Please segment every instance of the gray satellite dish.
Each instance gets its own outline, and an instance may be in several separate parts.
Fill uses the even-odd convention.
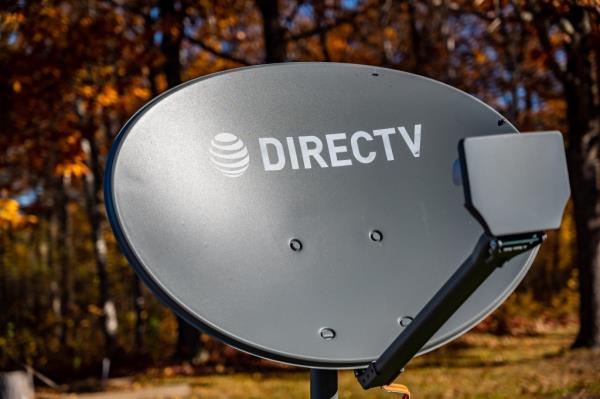
[[[162,301],[194,326],[243,351],[280,362],[320,369],[366,368],[418,320],[409,324],[464,262],[483,233],[493,237],[496,216],[484,183],[489,177],[476,174],[475,169],[486,170],[485,158],[478,157],[479,146],[489,151],[489,141],[469,142],[473,136],[518,137],[517,130],[493,109],[473,97],[444,84],[415,75],[376,67],[331,63],[296,63],[245,68],[219,73],[185,83],[148,103],[126,124],[113,145],[106,172],[106,203],[110,221],[120,246],[138,274]],[[526,245],[478,286],[448,314],[449,319],[430,327],[410,356],[432,350],[469,330],[503,302],[525,275],[536,253],[538,241],[529,237]],[[555,219],[546,224],[546,214],[533,217],[516,233],[531,232],[556,227],[568,196],[561,137],[554,132],[544,139],[562,158],[546,161],[561,173],[558,184],[548,189],[561,191],[547,210]],[[460,154],[463,187],[452,182],[452,166]],[[497,154],[499,166],[521,142],[518,138]],[[534,157],[528,152],[517,159],[525,164]],[[509,221],[498,228],[504,233],[512,228]],[[475,187],[482,193],[468,197]],[[509,185],[514,170],[502,184]]]

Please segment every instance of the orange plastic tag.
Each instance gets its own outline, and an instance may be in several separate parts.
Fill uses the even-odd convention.
[[[387,392],[394,393],[402,395],[402,399],[410,399],[411,393],[410,395],[410,391],[407,386],[400,384],[392,384],[388,385],[382,386],[382,389]]]

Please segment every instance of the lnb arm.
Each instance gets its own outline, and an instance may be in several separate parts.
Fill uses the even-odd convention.
[[[465,260],[459,268],[425,306],[405,329],[382,354],[377,360],[373,362],[365,369],[355,369],[355,375],[364,389],[390,384],[401,372],[405,366],[443,325],[487,278],[496,268],[501,266],[511,258],[532,248],[542,242],[545,236],[542,232],[516,237],[508,237],[504,239],[494,238],[484,233],[480,238],[475,247],[472,254]]]

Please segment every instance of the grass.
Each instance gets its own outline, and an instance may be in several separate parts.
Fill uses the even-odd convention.
[[[515,398],[524,399],[537,398],[552,399],[557,398],[600,399],[600,349],[591,350],[581,349],[572,351],[569,347],[574,338],[575,328],[558,328],[533,336],[511,336],[501,337],[474,332],[468,334],[448,346],[413,360],[397,381],[411,388],[413,398],[455,398]],[[149,370],[132,378],[113,380],[117,382],[123,380],[118,387],[113,386],[102,397],[108,398],[117,391],[134,393],[141,388],[150,388],[150,392],[160,385],[186,384],[191,387],[191,395],[181,399],[264,399],[268,398],[309,399],[308,371],[296,368],[284,369],[277,371],[246,373],[227,373],[193,376],[174,375],[173,368]],[[340,372],[339,399],[382,398],[400,397],[375,389],[363,391],[350,371]],[[53,398],[62,397],[43,390],[40,397]],[[134,394],[130,398],[142,397]]]
[[[568,350],[573,338],[573,330],[562,330],[536,336],[516,337],[496,337],[491,335],[474,333],[468,334],[449,347],[413,360],[405,372],[397,381],[406,385],[411,389],[414,398],[600,398],[600,350]],[[160,383],[186,382],[192,386],[191,398],[214,399],[262,399],[266,398],[307,399],[309,395],[308,371],[295,371],[272,373],[247,373],[183,377],[160,378]],[[392,398],[395,396],[378,389],[363,391],[348,370],[340,373],[340,398]],[[148,377],[140,377],[139,382],[149,383]]]

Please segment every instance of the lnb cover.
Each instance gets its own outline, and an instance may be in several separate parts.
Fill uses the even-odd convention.
[[[557,229],[560,225],[564,209],[570,195],[570,191],[563,140],[560,131],[497,135],[470,137],[463,139],[459,142],[459,153],[466,208],[480,221],[487,233],[495,236],[502,236]]]

